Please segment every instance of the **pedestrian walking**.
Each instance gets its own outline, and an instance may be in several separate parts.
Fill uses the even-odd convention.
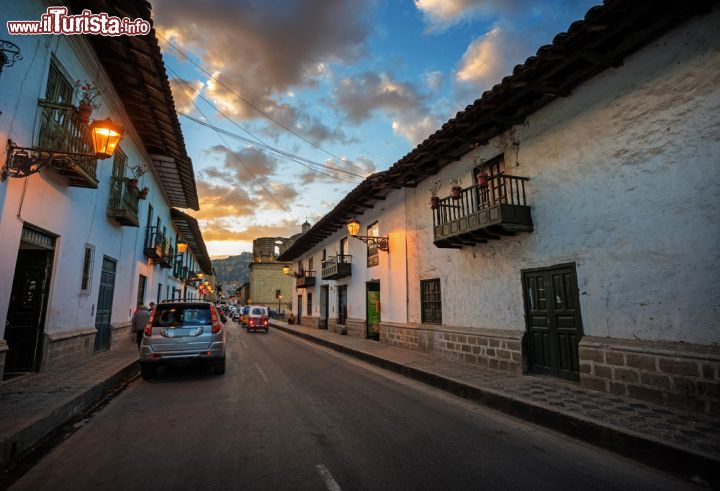
[[[139,305],[136,310],[133,316],[132,321],[132,332],[136,332],[136,341],[139,350],[142,339],[144,329],[149,320],[150,316],[150,312],[145,305]],[[151,303],[151,307],[155,304]]]

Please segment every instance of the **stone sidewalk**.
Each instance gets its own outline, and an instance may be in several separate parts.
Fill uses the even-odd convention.
[[[288,324],[271,319],[273,327],[355,357],[520,418],[602,447],[686,478],[708,483],[714,487],[720,487],[720,420],[709,416],[657,405],[582,388],[579,384],[549,377],[529,375],[518,376],[495,370],[443,359],[435,355],[392,347],[375,341],[345,336],[318,329]]]
[[[124,343],[120,348],[95,354],[87,359],[62,365],[49,371],[26,375],[0,384],[0,485],[2,481],[3,472],[22,459],[38,445],[49,438],[62,427],[90,409],[114,389],[138,375],[138,353],[134,343]]]

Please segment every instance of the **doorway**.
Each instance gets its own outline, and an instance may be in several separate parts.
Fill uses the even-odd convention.
[[[338,298],[338,311],[337,324],[343,325],[346,323],[347,313],[347,285],[341,285],[337,286]]]
[[[380,303],[380,281],[371,281],[366,283],[366,335],[367,339],[378,340],[380,339],[380,324],[381,320]]]
[[[23,229],[14,274],[4,337],[9,349],[5,361],[5,373],[10,374],[37,371],[41,362],[45,319],[54,253],[55,238],[25,225]]]
[[[320,299],[320,310],[319,329],[328,329],[329,303],[329,287],[326,285],[321,286]]]
[[[575,263],[522,271],[522,276],[527,328],[529,368],[534,372],[548,374],[572,380],[579,380],[578,344],[583,335]]]
[[[96,313],[95,326],[97,330],[95,341],[95,351],[103,351],[110,349],[112,331],[111,322],[112,309],[116,268],[116,261],[104,255],[101,275]]]

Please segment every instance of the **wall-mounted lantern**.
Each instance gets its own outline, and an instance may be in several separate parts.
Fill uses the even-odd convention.
[[[370,246],[374,246],[382,251],[389,252],[389,236],[383,236],[379,237],[371,236],[362,236],[358,235],[360,224],[357,220],[351,219],[347,224],[347,228],[349,235],[362,241]]]
[[[6,150],[6,160],[0,172],[0,180],[4,181],[7,177],[22,178],[38,172],[47,165],[57,168],[74,168],[78,161],[85,159],[106,159],[112,156],[123,134],[123,129],[114,123],[109,117],[104,120],[94,121],[89,127],[94,152],[93,154],[51,149],[41,149],[21,147],[8,138]]]
[[[102,159],[107,159],[113,154],[123,134],[123,129],[114,123],[109,117],[101,121],[96,120],[91,123],[89,127],[91,131],[93,145],[97,158]]]
[[[186,252],[188,244],[184,241],[178,240],[176,243],[177,250],[179,254],[183,254]]]
[[[292,276],[295,278],[300,278],[305,276],[302,272],[298,273],[294,271],[291,272],[291,267],[287,264],[283,266],[282,270],[285,275]]]

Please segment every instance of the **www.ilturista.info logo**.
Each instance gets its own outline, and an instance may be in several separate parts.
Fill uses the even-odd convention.
[[[68,8],[63,6],[53,6],[47,8],[46,13],[42,15],[40,21],[7,21],[8,33],[12,35],[39,35],[50,34],[79,35],[84,34],[110,36],[117,36],[128,35],[132,36],[149,34],[151,27],[150,22],[141,18],[131,19],[127,17],[122,18],[115,16],[111,16],[106,13],[93,14],[90,10],[83,10],[81,14],[73,15],[68,15]]]

